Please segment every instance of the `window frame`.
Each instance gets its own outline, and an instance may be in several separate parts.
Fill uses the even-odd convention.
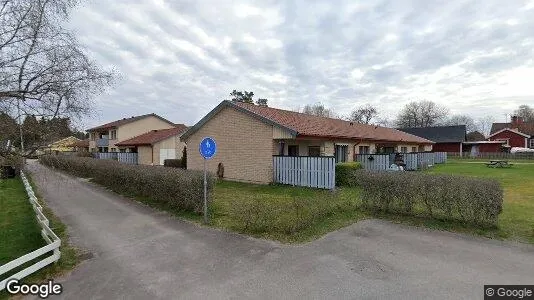
[[[359,146],[358,150],[358,154],[370,154],[370,146]],[[362,149],[364,150],[366,151],[362,151]]]
[[[288,156],[293,157],[298,157],[299,155],[299,145],[289,145],[287,146],[288,148]],[[296,153],[293,153],[296,155],[292,155],[291,150],[291,149],[295,150],[296,148]]]
[[[321,151],[320,146],[308,146],[308,156],[314,157],[318,157],[321,156]],[[311,151],[309,150],[314,149],[314,151],[317,151],[317,155],[312,155]]]

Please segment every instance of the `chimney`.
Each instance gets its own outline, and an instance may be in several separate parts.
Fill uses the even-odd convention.
[[[511,127],[514,128],[518,128],[519,126],[519,125],[523,124],[523,118],[519,116],[515,116],[515,115],[511,117]]]

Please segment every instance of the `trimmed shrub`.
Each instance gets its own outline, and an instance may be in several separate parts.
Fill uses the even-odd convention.
[[[46,155],[40,157],[40,162],[45,165],[68,172],[76,176],[90,178],[96,183],[100,184],[118,193],[130,196],[148,198],[154,202],[170,208],[199,213],[202,212],[203,202],[203,172],[184,170],[176,168],[164,168],[151,166],[133,165],[122,164],[112,160],[103,160],[81,157],[71,157]],[[208,182],[208,199],[210,199],[213,186],[213,181],[210,174]]]
[[[324,197],[311,197],[291,195],[267,201],[261,195],[251,194],[239,199],[235,199],[235,205],[231,206],[228,212],[229,218],[237,220],[232,229],[242,232],[257,233],[271,233],[294,234],[307,228],[312,224],[319,222],[328,216],[333,214],[356,210],[357,208],[357,202],[352,199],[333,199],[336,195],[325,193]]]
[[[340,163],[336,164],[335,169],[335,176],[336,186],[340,186],[347,185],[349,184],[350,176],[353,172],[353,171],[363,169],[363,167],[360,162],[347,162],[345,163]]]
[[[181,159],[165,159],[164,162],[164,166],[167,167],[179,168],[183,168],[183,164]]]
[[[459,221],[483,227],[493,227],[497,225],[499,215],[502,211],[503,197],[503,191],[499,182],[495,180],[472,177],[448,175],[442,175],[414,172],[377,172],[357,171],[352,173],[348,182],[350,186],[362,186],[362,208],[375,212],[381,212],[408,215],[421,216],[438,219]]]

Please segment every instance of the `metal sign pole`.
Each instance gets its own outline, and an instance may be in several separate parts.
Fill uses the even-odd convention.
[[[207,199],[207,179],[206,160],[208,159],[204,159],[204,201],[203,205],[204,217],[204,223],[207,224],[208,224],[208,218]]]

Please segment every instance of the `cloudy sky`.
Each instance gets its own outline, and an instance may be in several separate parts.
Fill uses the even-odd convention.
[[[192,125],[228,95],[233,89],[253,91],[256,96],[269,99],[269,106],[292,109],[320,101],[340,115],[347,115],[355,107],[369,103],[378,107],[383,117],[393,118],[398,108],[412,100],[427,99],[445,105],[454,113],[471,114],[476,118],[491,114],[500,122],[520,104],[534,105],[534,0],[435,1],[423,0],[356,1],[352,0],[306,1],[154,0],[91,0],[73,10],[69,24],[93,58],[102,66],[115,68],[123,75],[118,84],[105,94],[95,99],[96,114],[83,122],[85,127],[128,116],[154,112],[176,122]]]

